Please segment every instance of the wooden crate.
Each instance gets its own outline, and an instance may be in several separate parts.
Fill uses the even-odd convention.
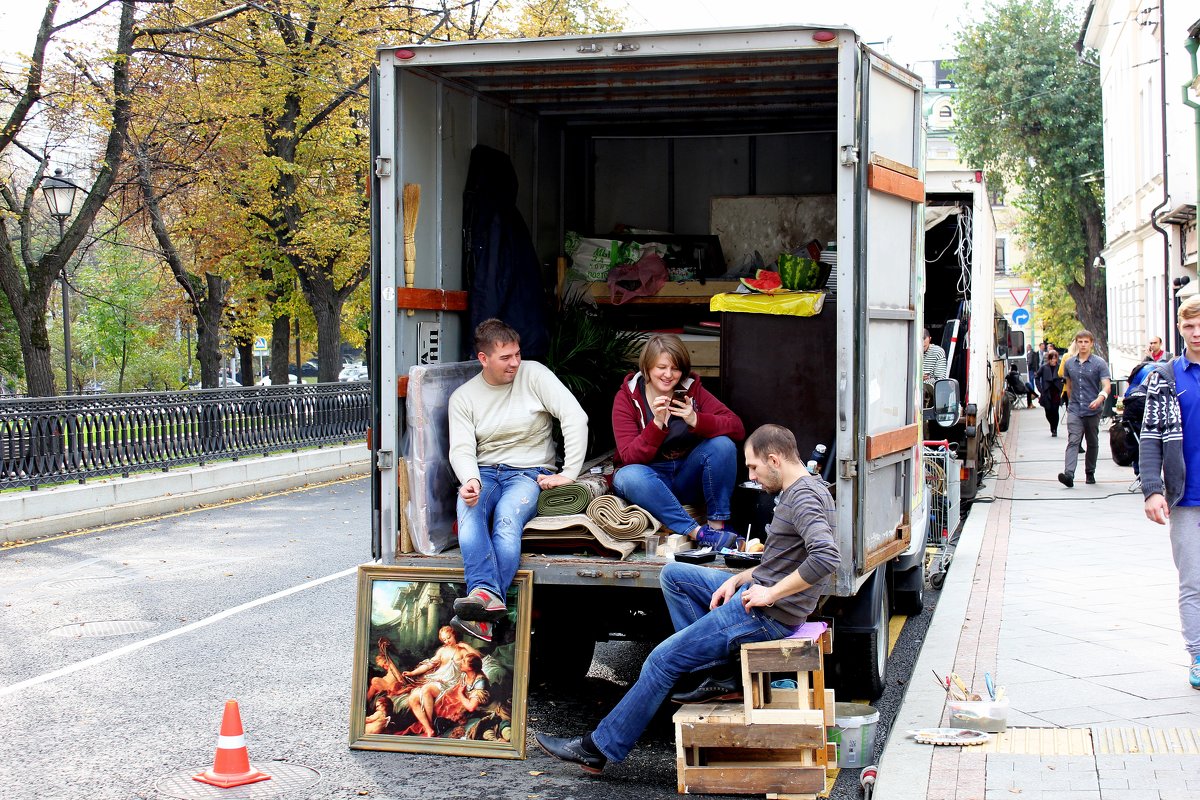
[[[682,707],[674,716],[676,735],[678,789],[679,793],[720,794],[816,794],[825,788],[827,749],[823,712],[811,708],[788,723],[747,724],[744,706],[733,703],[713,703]]]
[[[785,639],[752,643],[742,645],[741,660],[745,716],[748,724],[786,724],[794,720],[801,721],[809,719],[814,710],[824,725],[829,708],[824,682],[823,655],[828,646],[827,633],[816,639]],[[784,678],[795,680],[797,689],[772,688],[771,681]]]

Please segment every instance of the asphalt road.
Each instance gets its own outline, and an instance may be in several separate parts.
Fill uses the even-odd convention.
[[[661,712],[632,756],[595,779],[540,753],[530,737],[525,761],[355,751],[347,747],[355,608],[355,567],[369,558],[367,483],[360,479],[37,542],[0,552],[0,724],[6,743],[0,763],[0,800],[161,798],[183,785],[196,797],[379,798],[523,798],[527,800],[676,797],[672,709]],[[619,697],[648,652],[645,644],[624,642],[601,645],[589,678],[565,685],[534,684],[529,702],[528,729],[565,733],[587,731]],[[281,782],[209,792],[185,778],[211,765],[224,701],[238,699],[252,762],[290,774],[307,766],[320,775],[305,788],[286,790]],[[912,664],[929,612],[909,622],[892,656],[896,665]],[[893,667],[888,692],[877,706],[887,716],[903,691],[901,671]],[[857,774],[842,773],[834,797],[858,797]]]

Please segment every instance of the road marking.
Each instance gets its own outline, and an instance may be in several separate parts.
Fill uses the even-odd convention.
[[[890,618],[889,623],[889,631],[888,654],[890,656],[897,642],[908,616],[901,615],[897,615]]]
[[[111,660],[137,651],[158,643],[208,626],[254,608],[356,573],[358,565],[342,571],[292,587],[220,612],[182,627],[67,666],[5,687],[0,687],[0,697],[11,695],[28,688],[93,667]]]
[[[61,534],[10,543],[3,543],[3,551],[5,551],[97,533],[207,511],[278,497],[309,490],[360,480],[367,477],[366,475],[355,475],[348,477],[254,496],[228,500],[155,516],[144,517],[113,524],[82,529]]]

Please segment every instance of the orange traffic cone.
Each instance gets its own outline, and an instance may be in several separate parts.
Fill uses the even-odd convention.
[[[229,699],[225,706],[213,767],[209,770],[192,777],[197,781],[223,788],[229,788],[261,781],[269,780],[272,776],[251,768],[250,764],[237,702]]]

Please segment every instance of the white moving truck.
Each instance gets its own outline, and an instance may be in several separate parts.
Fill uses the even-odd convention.
[[[878,697],[885,679],[890,608],[919,609],[922,599],[927,508],[922,479],[920,347],[923,250],[923,138],[920,78],[875,53],[849,28],[801,25],[752,29],[610,34],[534,40],[476,41],[380,49],[373,116],[375,252],[371,377],[375,393],[373,496],[374,556],[386,563],[461,566],[459,552],[406,552],[400,541],[406,375],[416,363],[460,360],[469,335],[462,250],[463,190],[472,149],[481,143],[509,155],[519,183],[518,203],[544,265],[561,256],[567,231],[605,235],[617,221],[683,234],[712,234],[710,217],[716,198],[816,197],[827,242],[837,243],[836,288],[817,317],[787,317],[725,313],[719,391],[751,429],[764,420],[789,425],[805,453],[816,441],[830,444],[841,562],[822,610],[835,624],[833,682],[854,696]],[[611,635],[661,634],[667,617],[656,582],[661,559],[525,554],[521,566],[534,570],[534,661],[548,653],[576,668],[590,662],[594,642]],[[421,185],[414,275],[405,286],[403,185]],[[958,411],[953,387],[945,387],[946,413]],[[570,609],[588,608],[586,621]]]

